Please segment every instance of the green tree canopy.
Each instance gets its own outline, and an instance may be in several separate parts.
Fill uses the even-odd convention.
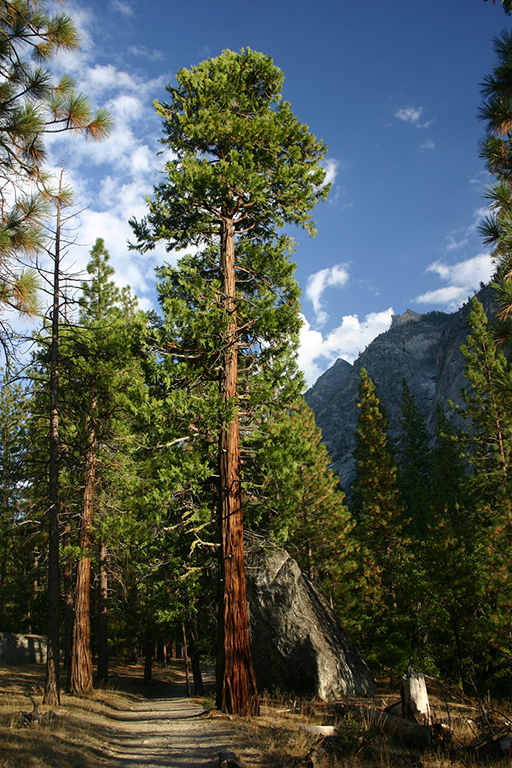
[[[218,57],[177,73],[177,88],[168,87],[172,102],[155,105],[164,122],[163,144],[174,153],[166,165],[167,180],[155,188],[153,200],[148,200],[149,214],[141,222],[131,221],[138,242],[133,246],[143,253],[162,240],[168,249],[196,246],[201,251],[195,266],[193,256],[183,263],[196,294],[180,305],[182,330],[186,316],[192,330],[169,337],[166,351],[174,351],[176,360],[196,361],[196,381],[210,382],[213,374],[218,388],[216,441],[218,446],[218,510],[220,533],[220,581],[222,589],[219,611],[218,705],[223,709],[239,713],[257,710],[257,694],[250,658],[243,558],[240,434],[239,414],[246,418],[250,410],[250,380],[238,373],[243,352],[259,382],[275,375],[280,367],[265,359],[264,325],[269,333],[283,334],[281,319],[289,306],[280,273],[290,244],[277,236],[276,228],[293,223],[315,233],[310,213],[316,202],[326,197],[325,173],[319,164],[327,149],[293,115],[289,104],[281,98],[283,75],[270,58],[247,48],[237,53],[227,50]],[[251,310],[250,295],[261,288],[271,299],[260,320]],[[292,338],[298,331],[298,305],[294,304],[289,327]],[[199,309],[198,297],[208,298],[209,310]],[[260,333],[248,342],[247,335],[259,325]],[[174,301],[171,293],[165,301],[169,307]],[[198,353],[207,346],[207,355]],[[196,342],[203,337],[200,349]]]

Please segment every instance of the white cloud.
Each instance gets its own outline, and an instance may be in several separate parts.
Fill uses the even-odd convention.
[[[466,230],[466,235],[470,235],[475,233],[478,229],[479,226],[486,216],[487,217],[489,214],[489,208],[487,206],[479,208],[475,211],[473,215],[474,221]]]
[[[132,7],[128,2],[124,2],[121,0],[111,0],[110,5],[112,9],[119,12],[123,15],[128,16],[132,16],[134,12]]]
[[[134,55],[142,57],[148,59],[152,61],[157,61],[162,60],[165,58],[164,54],[160,50],[154,49],[150,52],[144,45],[135,45],[137,46],[132,46],[127,50]]]
[[[349,275],[346,264],[339,264],[330,268],[326,268],[309,276],[305,293],[308,299],[312,302],[316,317],[316,321],[317,325],[323,325],[328,319],[328,314],[324,311],[322,303],[322,296],[327,287],[344,287],[349,279]]]
[[[352,363],[360,352],[378,335],[390,328],[393,312],[393,307],[381,312],[370,313],[361,322],[356,314],[343,317],[341,325],[331,331],[324,337],[320,331],[312,329],[308,321],[303,316],[303,326],[301,330],[298,360],[299,367],[305,374],[308,386],[312,386],[316,379],[340,357]]]
[[[413,125],[417,125],[423,110],[422,106],[417,109],[413,107],[399,108],[395,113],[395,117],[405,122],[409,122]]]
[[[448,252],[459,250],[469,243],[468,238],[464,238],[458,242],[452,235],[447,235],[448,243],[445,248],[445,251]],[[429,271],[435,271],[429,268]]]
[[[435,149],[435,144],[430,138],[420,145],[420,146],[418,150],[422,152]]]
[[[436,273],[447,285],[438,289],[430,291],[416,297],[414,301],[424,304],[436,304],[445,306],[448,311],[455,311],[474,291],[478,289],[481,282],[486,283],[490,278],[494,270],[492,259],[489,253],[482,253],[472,258],[450,265],[437,261],[428,266],[427,272]]]
[[[424,123],[420,123],[420,118],[423,111],[423,107],[415,108],[411,106],[398,109],[395,113],[395,117],[418,128],[426,128],[434,122],[434,120],[430,120]],[[422,147],[424,149],[433,149],[435,146],[431,140],[427,140]]]
[[[319,163],[325,169],[326,173],[324,182],[322,186],[329,184],[334,184],[338,172],[339,162],[335,159],[329,158]]]

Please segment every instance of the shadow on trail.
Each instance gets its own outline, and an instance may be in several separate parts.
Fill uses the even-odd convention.
[[[204,711],[197,699],[186,697],[186,680],[175,667],[173,671],[173,679],[161,680],[156,675],[152,685],[143,686],[142,680],[127,679],[131,691],[137,690],[137,699],[128,710],[111,712],[107,716],[113,725],[109,734],[109,753],[112,768],[189,768],[203,765],[211,761],[219,751],[229,750],[233,742],[234,725],[223,718],[209,717]],[[211,671],[205,675],[206,690],[211,689],[214,682]],[[120,680],[120,688],[125,688],[126,681]]]

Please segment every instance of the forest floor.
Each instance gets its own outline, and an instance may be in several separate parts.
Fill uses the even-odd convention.
[[[324,703],[286,698],[274,701],[262,696],[262,712],[259,718],[240,718],[223,715],[211,709],[212,699],[187,698],[183,661],[174,659],[165,669],[155,664],[153,684],[143,687],[141,665],[124,665],[113,668],[109,687],[95,691],[93,696],[79,699],[63,693],[60,707],[50,725],[23,727],[22,712],[33,712],[29,693],[36,702],[41,702],[45,668],[41,665],[0,668],[0,768],[159,768],[184,768],[213,766],[219,752],[233,752],[243,768],[296,768],[443,768],[456,768],[478,764],[475,755],[464,756],[438,752],[407,750],[393,745],[382,735],[371,733],[351,716],[337,723],[336,737],[328,739],[304,729],[309,726],[333,723],[332,713]],[[511,757],[507,755],[495,764],[511,765]],[[39,712],[43,713],[49,709],[40,705]]]

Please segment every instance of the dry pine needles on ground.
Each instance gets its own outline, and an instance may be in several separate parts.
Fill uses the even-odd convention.
[[[335,705],[283,696],[278,698],[262,696],[262,713],[260,718],[234,718],[212,711],[203,713],[206,727],[208,718],[221,719],[229,726],[231,748],[244,768],[371,768],[408,768],[458,768],[478,764],[497,765],[510,764],[510,755],[499,746],[511,726],[507,713],[497,708],[469,701],[457,691],[441,686],[430,679],[429,692],[434,720],[448,728],[449,738],[436,743],[435,737],[427,749],[405,742],[368,715],[369,710],[382,712],[387,705],[396,702],[397,695],[382,695],[374,701],[348,701]],[[170,668],[156,670],[157,684],[150,689],[142,687],[142,667],[135,665],[115,668],[110,688],[98,690],[91,698],[81,699],[63,694],[60,708],[50,716],[49,709],[41,705],[44,670],[41,666],[12,667],[0,669],[0,768],[108,768],[113,764],[111,747],[117,733],[116,722],[122,714],[151,698],[169,695],[170,686],[183,680],[182,663],[176,660]]]

